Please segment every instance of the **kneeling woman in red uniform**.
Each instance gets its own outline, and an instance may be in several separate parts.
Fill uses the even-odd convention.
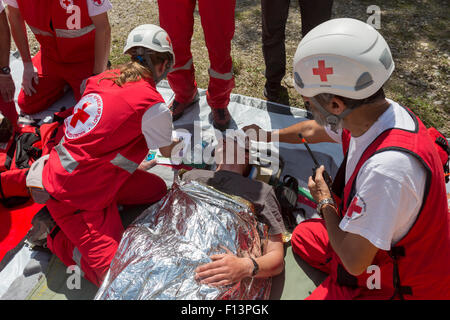
[[[43,171],[43,185],[51,197],[46,203],[49,211],[57,225],[48,236],[47,241],[48,248],[60,258],[67,266],[78,265],[85,277],[96,285],[100,285],[108,269],[121,238],[123,227],[118,210],[118,204],[143,204],[156,202],[166,194],[167,189],[163,179],[138,168],[150,149],[159,149],[164,156],[170,156],[176,142],[172,141],[171,135],[173,126],[170,112],[155,86],[166,74],[175,61],[170,40],[164,29],[154,25],[143,25],[136,28],[130,33],[124,53],[130,54],[132,60],[118,69],[105,72],[88,80],[83,97],[74,108],[73,115],[65,119],[65,135],[59,144],[52,151]]]

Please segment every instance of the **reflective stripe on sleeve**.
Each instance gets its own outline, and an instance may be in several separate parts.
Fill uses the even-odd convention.
[[[124,170],[125,170],[131,174],[138,168],[139,164],[136,163],[126,158],[119,153],[111,162],[114,165]]]
[[[55,149],[59,157],[61,164],[66,171],[70,173],[71,173],[75,170],[78,165],[78,163],[67,150],[63,145],[64,141],[65,141],[63,136],[60,142],[56,147],[55,145]]]
[[[73,257],[72,258],[75,263],[81,268],[81,258],[82,256],[80,252],[77,247],[74,247],[73,253]]]

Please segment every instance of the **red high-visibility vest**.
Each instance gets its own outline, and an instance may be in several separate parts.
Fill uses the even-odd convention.
[[[389,129],[378,136],[365,151],[361,157],[351,177],[345,185],[343,196],[341,215],[344,216],[351,203],[355,193],[356,178],[361,167],[373,155],[384,151],[395,150],[405,152],[418,159],[425,169],[427,174],[424,196],[421,209],[415,222],[407,234],[394,246],[389,251],[379,250],[371,264],[380,267],[381,281],[381,289],[369,290],[366,283],[371,274],[365,272],[356,278],[358,286],[362,290],[361,295],[370,298],[438,299],[450,299],[450,215],[448,210],[442,163],[425,126],[411,111],[407,109],[416,124],[414,132],[401,129]],[[343,152],[348,152],[348,142],[350,138],[350,133],[344,130],[343,137],[346,147]]]
[[[156,104],[164,102],[162,96],[158,93],[152,80],[143,80],[127,83],[120,87],[110,80],[101,79],[111,77],[112,73],[119,73],[119,71],[107,71],[97,76],[92,77],[88,80],[84,96],[74,108],[73,115],[65,119],[65,135],[58,145],[51,151],[49,159],[43,170],[43,185],[47,192],[57,200],[66,202],[76,208],[87,210],[99,210],[108,206],[114,199],[118,190],[137,168],[148,152],[148,147],[141,128],[142,117],[147,110]]]
[[[86,0],[17,0],[20,12],[33,33],[40,44],[40,49],[43,56],[56,62],[67,63],[77,63],[87,61],[91,61],[95,59],[95,28],[89,14]]]

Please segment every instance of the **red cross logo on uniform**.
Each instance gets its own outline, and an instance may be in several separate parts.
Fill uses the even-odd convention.
[[[322,82],[324,82],[328,81],[327,79],[327,75],[329,74],[333,74],[333,68],[330,67],[328,68],[325,67],[325,60],[319,60],[318,63],[318,68],[313,68],[313,74],[315,75],[319,75]]]
[[[103,0],[92,0],[92,1],[95,5],[100,6],[103,4]]]
[[[361,213],[363,208],[357,205],[358,200],[359,199],[355,196],[352,201],[351,204],[348,209],[346,214],[350,219],[355,211],[358,215],[359,214]]]
[[[76,113],[73,116],[70,122],[70,125],[74,128],[75,128],[79,120],[80,121],[84,124],[89,118],[90,116],[87,112],[83,111],[92,103],[87,102],[85,103],[84,103],[82,107],[78,109]]]
[[[67,9],[73,5],[73,0],[60,0],[60,4],[63,9]]]

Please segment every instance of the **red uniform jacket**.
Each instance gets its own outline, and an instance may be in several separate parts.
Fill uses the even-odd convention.
[[[87,210],[100,210],[110,205],[121,186],[137,168],[148,152],[148,148],[141,127],[143,114],[155,104],[165,102],[151,80],[144,80],[128,83],[120,87],[110,80],[99,80],[106,77],[111,77],[111,73],[116,71],[107,71],[97,76],[92,77],[88,80],[85,93],[74,109],[73,115],[65,119],[65,136],[52,152],[43,172],[43,184],[48,193],[57,200],[65,202],[76,208]]]

